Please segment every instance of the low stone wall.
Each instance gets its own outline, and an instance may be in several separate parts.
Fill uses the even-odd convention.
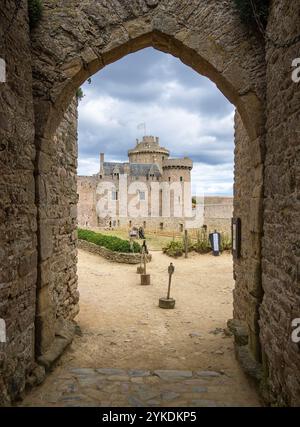
[[[115,252],[105,248],[97,245],[93,243],[88,242],[84,240],[78,240],[78,248],[102,256],[110,261],[119,263],[136,264],[140,264],[141,255],[138,253],[125,253]],[[152,259],[152,255],[149,254],[147,257],[147,262],[150,262]]]

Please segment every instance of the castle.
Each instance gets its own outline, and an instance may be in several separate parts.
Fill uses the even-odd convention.
[[[100,156],[100,165],[99,172],[92,176],[78,176],[78,192],[79,196],[78,209],[78,225],[83,227],[117,228],[140,227],[152,229],[183,231],[186,226],[186,219],[192,214],[191,173],[193,162],[187,157],[178,159],[170,158],[170,151],[159,145],[159,137],[144,136],[141,141],[137,140],[135,148],[128,150],[128,157],[129,161],[124,163],[106,162],[103,152]],[[106,209],[109,204],[110,210]]]

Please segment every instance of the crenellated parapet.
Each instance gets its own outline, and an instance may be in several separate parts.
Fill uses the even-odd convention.
[[[162,168],[165,170],[166,169],[185,169],[192,170],[193,166],[193,162],[190,158],[186,157],[179,159],[167,159],[163,160],[162,164]]]
[[[140,142],[137,138],[135,148],[129,150],[128,152],[129,162],[145,162],[161,163],[165,159],[169,157],[170,153],[166,148],[159,146],[159,137],[149,136],[144,136]]]

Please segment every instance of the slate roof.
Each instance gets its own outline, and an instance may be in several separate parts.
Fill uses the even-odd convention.
[[[155,175],[155,177],[160,177],[161,173],[158,165],[154,163],[147,164],[141,163],[126,163],[129,167],[131,177],[132,176],[137,176],[135,177],[142,176],[148,176],[150,173]],[[107,175],[111,175],[118,169],[120,174],[124,174],[124,163],[106,162],[105,161],[103,165],[104,169],[104,174]]]

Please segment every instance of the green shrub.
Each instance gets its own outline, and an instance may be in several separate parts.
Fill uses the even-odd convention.
[[[76,96],[79,102],[80,101],[85,97],[83,96],[85,96],[83,91],[81,87],[79,87],[76,92]]]
[[[225,234],[221,234],[221,251],[230,250],[232,249],[232,241],[231,237],[227,234],[223,233]]]
[[[269,10],[269,0],[252,0],[256,13],[255,14],[250,0],[234,0],[236,6],[239,12],[242,21],[246,24],[253,27],[258,25],[256,20],[258,20],[262,27],[265,28],[267,23]]]
[[[198,253],[207,253],[211,251],[211,247],[207,234],[204,230],[200,230],[202,231],[198,231],[197,235],[197,239],[196,243],[193,244],[193,250],[197,252]]]
[[[175,258],[183,255],[184,251],[184,246],[183,242],[179,241],[175,241],[171,240],[164,248],[163,246],[163,253],[167,254],[168,256],[175,257]]]
[[[199,230],[197,234],[197,238],[196,242],[192,242],[189,238],[188,243],[188,248],[189,252],[194,251],[200,254],[210,253],[212,250],[208,235],[204,230]],[[169,256],[174,257],[179,257],[183,255],[185,251],[184,240],[180,241],[176,241],[172,240],[163,247],[163,252]],[[220,248],[221,252],[227,250],[231,250],[232,246],[231,237],[227,234],[221,232],[221,243]]]
[[[42,16],[42,8],[43,8],[42,4],[42,0],[28,0],[28,6],[29,24],[31,29],[35,28],[40,20]]]
[[[129,241],[118,238],[119,237],[104,235],[88,230],[78,228],[78,237],[80,240],[84,240],[89,242],[116,252],[128,253],[132,252],[132,249],[134,253],[139,253],[141,249],[140,245],[136,242],[133,242],[132,248]]]

